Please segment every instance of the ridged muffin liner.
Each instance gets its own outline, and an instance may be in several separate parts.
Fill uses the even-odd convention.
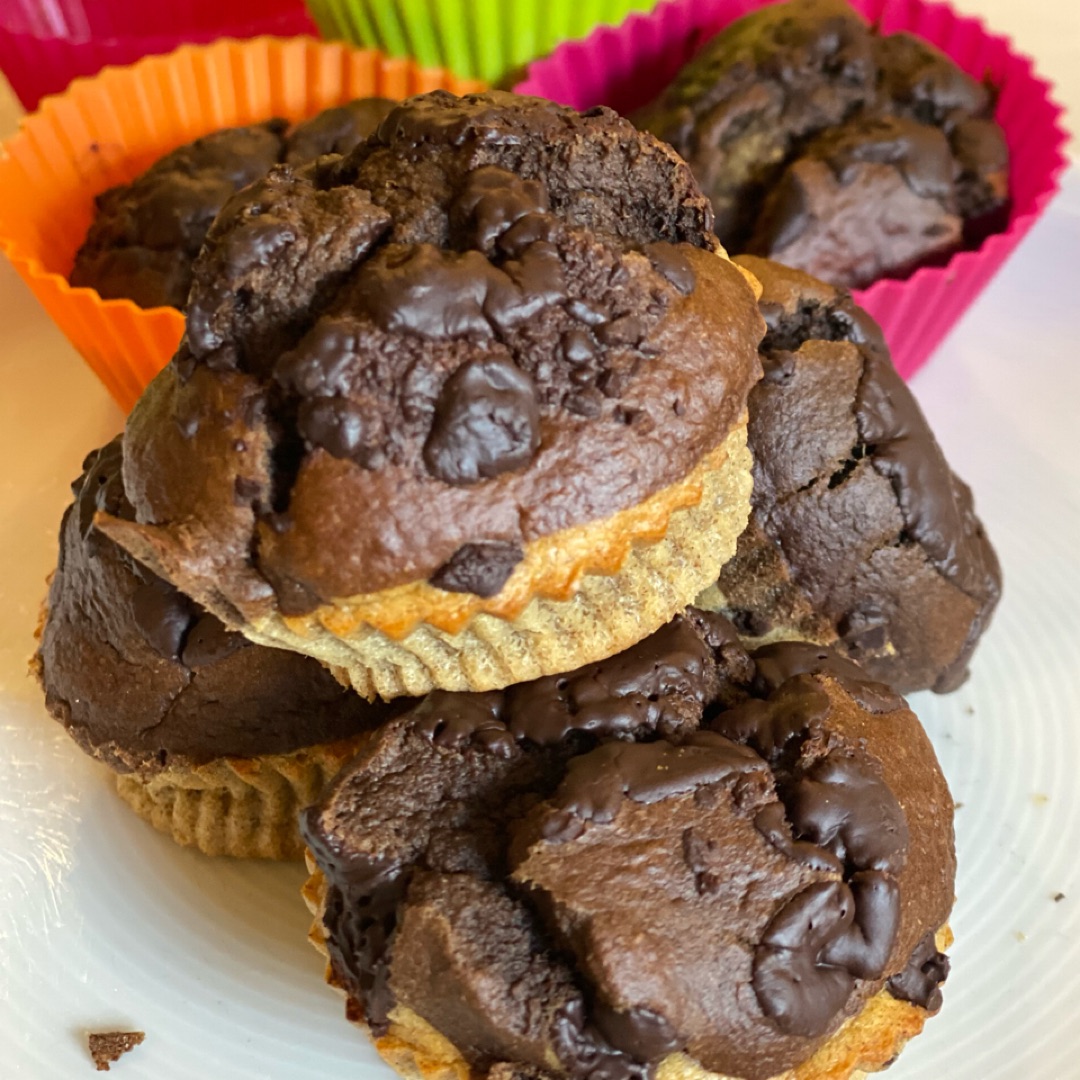
[[[367,698],[418,696],[435,689],[485,691],[577,668],[629,648],[665,623],[717,578],[721,565],[732,555],[749,516],[751,469],[745,414],[718,449],[707,456],[685,480],[612,517],[534,542],[558,573],[548,579],[545,565],[531,566],[530,550],[501,593],[474,610],[469,596],[462,608],[458,596],[417,583],[447,600],[444,612],[429,610],[419,622],[414,609],[400,622],[401,596],[375,593],[377,603],[325,605],[308,616],[289,618],[276,614],[238,627],[251,641],[311,654],[332,669],[339,680]],[[571,558],[560,561],[560,546],[569,550]]]
[[[130,409],[151,379],[172,358],[184,330],[183,314],[172,307],[142,309],[128,299],[105,300],[92,288],[73,288],[66,280],[94,214],[94,197],[111,186],[129,182],[165,153],[199,136],[224,127],[254,123],[276,116],[295,121],[358,97],[377,95],[398,99],[441,87],[461,94],[481,88],[481,84],[367,50],[304,38],[220,41],[208,46],[184,46],[167,56],[147,58],[128,68],[109,68],[93,78],[76,80],[65,94],[45,99],[39,111],[24,120],[18,133],[0,147],[0,246],[42,305],[125,411]]]
[[[987,238],[978,249],[957,253],[945,266],[920,268],[905,280],[881,280],[853,296],[882,326],[896,367],[909,379],[925,362],[1009,256],[1056,194],[1065,164],[1066,133],[1049,83],[1036,73],[1032,60],[1015,50],[1008,38],[991,32],[980,19],[961,15],[945,4],[910,0],[852,0],[852,5],[887,34],[906,30],[932,43],[975,79],[988,78],[999,91],[995,115],[1004,131],[1010,154],[1010,213],[1006,229]],[[648,14],[632,14],[618,28],[602,27],[583,40],[566,43],[531,65],[516,92],[551,98],[579,109],[605,104],[627,113],[651,101],[705,42],[729,23],[768,4],[771,0],[667,0]]]
[[[375,1037],[364,1020],[361,1004],[352,999],[330,963],[324,920],[329,884],[309,850],[304,853],[310,875],[300,892],[314,919],[308,940],[326,960],[325,977],[327,984],[346,1000],[346,1018],[366,1033],[383,1059],[405,1080],[482,1080],[485,1073],[472,1070],[454,1045],[416,1013],[399,1005],[391,1011],[389,1033]],[[884,987],[807,1060],[798,1066],[768,1080],[858,1080],[888,1067],[910,1039],[919,1034],[931,1013],[921,1007],[895,998]],[[655,1070],[656,1080],[734,1080],[738,1078],[710,1072],[685,1053],[674,1053],[661,1060]],[[954,936],[946,924],[936,935],[936,947],[943,952],[951,946]]]
[[[142,818],[181,845],[195,847],[206,855],[284,860],[299,859],[304,852],[298,829],[298,813],[317,800],[326,784],[356,754],[368,736],[362,733],[354,738],[310,746],[290,753],[242,758],[222,757],[198,766],[171,765],[151,774],[115,773],[117,792]]]
[[[350,41],[354,44],[379,48],[389,55],[415,57],[422,65],[443,67],[459,75],[477,77],[493,83],[556,46],[560,41],[581,37],[600,24],[618,23],[629,11],[649,9],[653,0],[454,0],[307,0],[309,11],[325,37]]]
[[[289,36],[315,33],[314,25],[300,0],[171,0],[167,3],[150,4],[143,0],[51,0],[46,5],[39,0],[4,0],[0,7],[0,67],[26,111],[32,111],[43,96],[60,92],[76,77],[93,75],[106,66],[132,63],[145,56],[168,53],[184,43],[204,44],[223,37],[242,39],[264,35]]]

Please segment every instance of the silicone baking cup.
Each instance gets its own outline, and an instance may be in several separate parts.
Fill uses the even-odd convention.
[[[582,37],[600,23],[617,23],[630,11],[648,9],[654,0],[425,0],[307,0],[309,9],[325,38],[340,38],[358,45],[377,47],[388,55],[413,57],[425,66],[441,66],[459,75],[481,78],[493,83],[567,39]]]
[[[1006,229],[989,237],[978,249],[958,253],[945,266],[921,268],[905,280],[881,280],[853,296],[882,326],[898,370],[907,379],[921,367],[1023,238],[1056,193],[1066,161],[1064,150],[1067,135],[1060,121],[1061,109],[1052,99],[1050,85],[1036,74],[1032,61],[1016,51],[1006,37],[991,33],[979,19],[959,15],[946,5],[915,0],[854,0],[853,5],[887,34],[907,30],[940,48],[962,69],[978,79],[986,77],[1000,90],[995,114],[1009,145],[1011,211]],[[514,88],[517,92],[551,98],[579,109],[605,104],[627,113],[651,101],[707,39],[741,16],[765,6],[771,0],[674,0],[660,4],[651,14],[632,14],[618,28],[602,27],[583,40],[566,43],[528,68],[525,80]]]
[[[106,66],[132,63],[144,56],[167,53],[184,43],[205,43],[224,37],[243,39],[263,35],[291,36],[314,32],[314,25],[300,0],[171,0],[167,3],[148,3],[144,0],[49,0],[4,0],[0,5],[0,66],[25,109],[33,110],[44,95],[62,91],[75,77],[92,75]]]
[[[94,289],[71,287],[66,278],[94,214],[94,197],[107,188],[130,181],[168,151],[210,131],[279,116],[295,121],[357,97],[376,95],[399,99],[441,87],[460,94],[483,88],[476,80],[459,79],[441,70],[425,70],[410,60],[386,58],[378,52],[304,38],[284,39],[262,38],[244,42],[226,40],[207,46],[184,46],[167,56],[147,58],[130,67],[107,69],[94,78],[76,80],[65,94],[43,100],[42,106],[0,150],[0,246],[46,310],[126,412],[175,351],[184,330],[183,314],[174,308],[142,309],[129,300],[103,300]]]

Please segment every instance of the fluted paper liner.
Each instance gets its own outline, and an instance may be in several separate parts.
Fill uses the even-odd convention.
[[[312,945],[326,960],[324,980],[346,1000],[346,1018],[366,1033],[382,1058],[406,1080],[484,1080],[485,1072],[472,1070],[453,1044],[415,1012],[398,1004],[391,1010],[388,1034],[374,1037],[364,1019],[362,1005],[351,997],[332,967],[327,946],[324,920],[329,884],[310,851],[304,852],[310,876],[300,891],[314,919],[308,938]],[[920,1033],[930,1013],[917,1005],[894,998],[884,987],[806,1061],[795,1068],[776,1075],[769,1080],[858,1080],[889,1066],[909,1040]],[[739,1078],[709,1072],[688,1054],[676,1053],[663,1058],[656,1067],[656,1080],[735,1080]],[[950,947],[954,938],[947,924],[936,934],[936,946],[942,953]]]
[[[481,88],[480,83],[421,68],[411,60],[386,58],[378,52],[304,38],[261,38],[243,42],[224,40],[208,46],[184,46],[167,56],[147,58],[128,68],[110,68],[91,79],[76,80],[65,94],[46,99],[37,113],[23,121],[20,131],[0,148],[0,246],[53,319],[126,412],[173,354],[183,333],[184,317],[174,308],[142,309],[129,300],[103,300],[93,288],[72,288],[66,280],[93,216],[95,196],[113,185],[129,182],[156,160],[178,146],[219,128],[255,123],[278,115],[294,122],[355,98],[376,95],[399,99],[440,87],[464,94]]]
[[[198,766],[169,766],[148,776],[116,773],[117,793],[145,820],[183,846],[193,846],[207,855],[263,858],[280,860],[299,859],[304,852],[298,829],[298,812],[315,802],[328,782],[358,751],[369,735],[361,734],[353,738],[304,748],[287,754],[257,756],[252,758],[219,758]]]
[[[1006,229],[987,238],[977,250],[959,252],[945,266],[921,268],[905,280],[881,280],[853,295],[882,327],[897,369],[907,379],[921,367],[1017,246],[1057,192],[1065,164],[1066,133],[1048,82],[1038,76],[1030,59],[1015,50],[1008,38],[991,33],[980,19],[960,15],[946,4],[912,0],[852,0],[852,5],[887,34],[906,30],[937,46],[963,70],[977,79],[988,78],[1000,90],[995,114],[1004,131],[1010,154],[1009,186],[1012,204]],[[566,43],[546,58],[532,64],[516,91],[547,97],[579,109],[605,104],[627,113],[651,101],[706,40],[727,25],[771,0],[668,0],[647,15],[632,14],[618,28],[602,27],[583,40]]]

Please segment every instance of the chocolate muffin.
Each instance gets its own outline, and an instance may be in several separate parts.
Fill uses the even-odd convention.
[[[124,444],[124,479],[137,521],[102,516],[101,528],[140,559],[252,640],[294,648],[331,664],[363,694],[389,698],[443,689],[492,689],[613,654],[665,623],[715,577],[746,523],[750,476],[744,429],[746,396],[761,372],[756,348],[764,329],[748,279],[718,249],[707,203],[677,154],[606,109],[579,114],[554,103],[498,93],[460,98],[441,91],[403,102],[355,151],[298,168],[283,165],[233,199],[215,221],[196,266],[184,344],[129,418]]]
[[[842,0],[791,0],[759,9],[725,28],[704,46],[653,104],[637,115],[637,123],[672,144],[686,158],[716,210],[718,236],[729,250],[767,256],[844,287],[862,287],[883,276],[903,276],[919,265],[944,261],[963,246],[977,246],[990,231],[1003,225],[1007,208],[1008,155],[1002,131],[992,119],[993,94],[932,46],[906,33],[883,36]]]
[[[774,644],[747,655],[729,622],[691,608],[630,651],[566,675],[487,694],[436,694],[380,730],[301,821],[317,869],[304,893],[317,916],[311,939],[329,955],[328,979],[348,996],[348,1016],[368,1028],[381,1054],[405,1077],[701,1077],[850,1076],[885,1066],[939,1005],[948,962],[935,945],[953,903],[952,802],[926,734],[900,697],[830,650],[801,643]]]
[[[762,282],[761,309],[769,328],[761,347],[765,377],[751,393],[749,432],[755,465],[752,517],[734,558],[722,569],[717,587],[703,594],[698,603],[724,611],[750,639],[797,637],[832,642],[876,678],[905,692],[929,688],[942,693],[956,688],[967,676],[967,665],[1001,595],[1001,568],[974,508],[970,489],[952,472],[913,395],[895,371],[878,326],[845,293],[800,272],[747,255],[737,260]]]
[[[93,526],[95,512],[131,515],[122,486],[120,438],[88,456],[61,527],[59,562],[51,584],[36,662],[49,710],[85,752],[113,769],[121,795],[158,828],[211,854],[296,857],[301,853],[295,817],[358,746],[358,737],[401,710],[388,705],[373,705],[342,687],[318,662],[295,653],[254,645],[134,560]]]
[[[346,152],[372,132],[394,103],[383,98],[370,98],[329,109],[289,130],[285,120],[273,119],[261,124],[220,130],[185,144],[160,159],[131,183],[112,188],[97,197],[95,218],[77,254],[70,279],[73,286],[94,288],[105,299],[129,298],[143,308],[166,306],[185,309],[191,282],[191,268],[214,218],[234,192],[259,179],[279,162],[304,163],[322,154]]]

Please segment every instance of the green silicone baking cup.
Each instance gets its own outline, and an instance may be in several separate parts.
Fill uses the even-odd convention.
[[[324,37],[378,49],[391,56],[413,57],[423,67],[443,67],[457,75],[497,83],[516,69],[551,50],[562,41],[584,36],[601,23],[618,24],[628,12],[650,8],[654,0],[425,0],[306,0],[309,10]]]

